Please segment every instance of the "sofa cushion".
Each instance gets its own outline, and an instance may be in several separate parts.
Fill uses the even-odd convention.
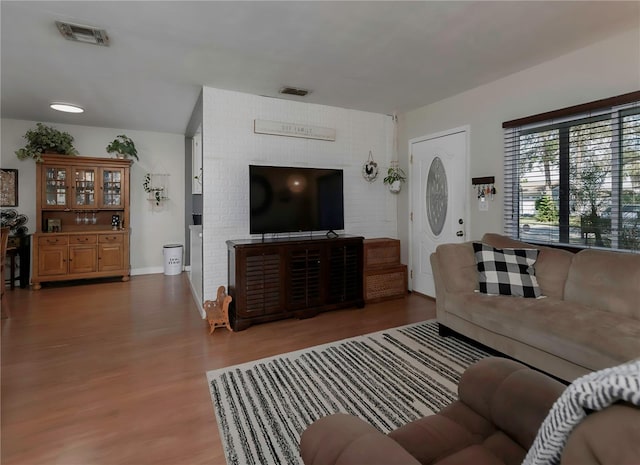
[[[565,288],[565,300],[574,302],[603,311],[612,312],[640,320],[640,255],[627,253],[586,249],[576,254],[569,272]]]
[[[543,295],[550,297],[562,299],[564,295],[565,284],[574,253],[561,249],[543,246],[537,246],[512,239],[506,236],[493,233],[485,233],[482,239],[482,242],[498,248],[534,248],[539,250],[538,258],[534,267],[537,280]]]
[[[535,274],[534,265],[537,259],[538,251],[534,249],[514,249],[510,248],[500,249],[481,243],[474,242],[473,245],[477,267],[480,292],[487,294],[527,297],[539,297],[541,294]]]
[[[542,299],[517,299],[507,296],[491,296],[471,292],[448,295],[448,311],[477,326],[551,354],[562,354],[562,358],[591,370],[598,370],[625,362],[640,355],[640,321],[605,311],[601,311],[575,303],[550,298]]]

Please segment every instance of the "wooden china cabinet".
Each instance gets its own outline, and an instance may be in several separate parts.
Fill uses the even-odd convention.
[[[32,281],[34,290],[41,289],[41,282],[120,276],[128,282],[130,274],[130,261],[129,257],[130,231],[129,181],[131,160],[44,154],[42,162],[37,163],[36,233],[33,238],[33,258]]]

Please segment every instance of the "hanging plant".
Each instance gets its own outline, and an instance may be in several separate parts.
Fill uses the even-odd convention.
[[[69,133],[60,131],[54,128],[37,122],[36,129],[29,129],[23,137],[28,141],[27,145],[15,152],[16,156],[22,160],[29,158],[33,158],[36,162],[42,161],[42,153],[54,153],[70,155],[77,155],[77,151],[73,145],[74,138]]]
[[[120,155],[120,158],[128,158],[130,157],[139,160],[134,142],[130,138],[125,135],[118,135],[106,148],[107,153],[116,153],[116,156]]]
[[[155,199],[156,205],[159,206],[161,201],[164,200],[163,193],[165,188],[161,187],[153,187],[151,184],[151,173],[146,173],[144,179],[143,184],[143,188],[147,193],[151,193],[150,200]]]
[[[383,180],[383,183],[389,186],[389,190],[394,193],[400,192],[402,183],[406,182],[406,174],[402,169],[398,167],[397,162],[392,162],[392,166],[388,168],[387,175]]]

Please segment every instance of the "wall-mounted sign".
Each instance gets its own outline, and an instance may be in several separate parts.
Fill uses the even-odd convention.
[[[18,207],[18,169],[0,169],[0,207]]]
[[[303,138],[331,141],[335,141],[336,133],[336,129],[298,124],[274,121],[260,120],[256,119],[254,122],[254,133]]]

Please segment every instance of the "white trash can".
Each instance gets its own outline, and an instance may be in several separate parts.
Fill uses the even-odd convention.
[[[167,244],[163,246],[164,264],[164,275],[179,275],[182,271],[182,266],[183,246],[180,244]]]

